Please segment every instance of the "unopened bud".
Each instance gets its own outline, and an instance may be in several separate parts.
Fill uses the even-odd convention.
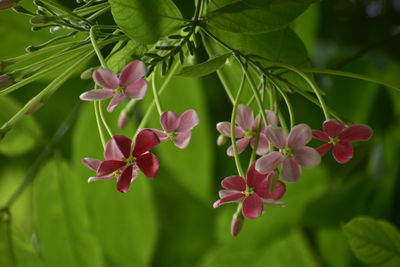
[[[217,141],[217,145],[219,146],[223,146],[227,141],[227,137],[221,134],[221,135],[218,136]]]
[[[123,109],[120,113],[118,120],[118,125],[119,129],[124,129],[127,125],[129,121],[129,119],[125,111]]]
[[[13,80],[9,75],[5,74],[1,75],[0,76],[0,90],[6,88],[12,84],[13,84]]]
[[[40,15],[42,16],[37,16],[31,17],[29,21],[30,21],[30,23],[34,25],[39,24],[45,24],[49,22],[53,21],[57,18],[46,16]]]
[[[40,109],[44,104],[43,102],[38,102],[40,103],[35,104],[32,108],[25,112],[26,115],[29,115],[34,113]]]
[[[16,6],[17,5],[17,1],[15,0],[0,0],[0,10],[5,10]]]
[[[241,213],[237,214],[235,213],[233,216],[231,224],[231,232],[232,236],[237,236],[240,232],[243,226],[244,222],[244,218],[242,214]]]
[[[93,73],[97,68],[98,67],[94,67],[90,68],[86,70],[81,73],[80,78],[83,80],[90,80],[92,79],[92,75]]]

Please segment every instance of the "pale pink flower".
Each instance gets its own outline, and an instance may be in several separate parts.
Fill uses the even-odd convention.
[[[316,149],[322,157],[332,148],[332,153],[336,161],[340,163],[346,163],[352,158],[353,154],[353,148],[351,143],[355,141],[365,141],[369,139],[373,134],[373,130],[369,126],[361,124],[357,124],[346,127],[338,121],[333,119],[324,121],[323,126],[324,131],[314,130],[312,132],[313,137],[318,140],[327,142]]]
[[[115,178],[118,179],[116,187],[118,191],[125,193],[129,191],[130,184],[138,175],[137,170],[141,170],[147,178],[153,178],[157,175],[159,168],[159,162],[156,156],[149,151],[160,143],[160,140],[154,132],[148,129],[144,129],[137,134],[134,145],[132,150],[132,140],[122,135],[115,135],[106,145],[104,155],[105,160],[102,161],[90,158],[86,158],[82,161],[87,167],[95,171],[96,171],[97,176],[89,178],[88,182],[99,180],[107,180]]]
[[[270,182],[271,181],[275,182],[276,176],[274,173],[262,174],[256,171],[255,167],[255,163],[253,163],[247,172],[246,179],[240,176],[230,176],[222,180],[221,185],[224,189],[219,191],[220,199],[213,203],[213,207],[216,208],[224,204],[234,202],[242,202],[242,213],[245,218],[256,218],[262,214],[264,205],[284,205],[284,202],[277,202],[274,200],[279,200],[284,194],[286,190],[285,184],[280,181],[277,181],[271,193],[269,191],[271,187]]]
[[[250,108],[243,104],[239,104],[237,111],[235,133],[235,138],[239,138],[236,142],[237,148],[239,154],[244,151],[246,147],[250,144],[253,149],[255,144],[256,138],[256,133],[258,129],[259,119],[258,115],[255,119],[253,112]],[[265,155],[268,151],[268,140],[262,130],[266,127],[262,124],[259,140],[256,153],[259,155]],[[231,137],[231,123],[226,121],[217,124],[216,129],[223,135],[227,137]],[[265,114],[270,125],[277,125],[278,121],[276,116],[273,112],[269,110],[265,110]],[[233,156],[233,148],[231,145],[227,150],[228,156]]]
[[[171,139],[177,147],[182,149],[187,147],[190,141],[192,134],[191,130],[199,123],[199,118],[195,110],[189,109],[182,114],[178,116],[175,112],[171,111],[166,111],[162,113],[160,117],[160,121],[163,131],[155,129],[151,129],[159,136],[161,142],[165,142]]]
[[[107,109],[110,113],[124,98],[138,99],[142,99],[145,95],[147,91],[147,81],[142,78],[147,72],[145,64],[141,61],[135,60],[124,67],[119,77],[112,71],[105,69],[99,69],[93,72],[93,78],[96,84],[102,87],[102,89],[88,91],[80,95],[81,100],[91,101],[107,99],[112,97]]]
[[[295,182],[299,179],[301,172],[300,166],[311,168],[317,166],[320,162],[321,158],[318,152],[313,148],[305,146],[312,138],[312,133],[310,127],[305,124],[300,124],[293,127],[288,137],[287,138],[282,128],[275,126],[271,126],[267,127],[265,132],[268,139],[276,148],[279,148],[279,152],[275,151],[269,153],[256,161],[256,170],[262,173],[270,173],[282,162],[282,167],[281,174],[283,179],[288,182]]]

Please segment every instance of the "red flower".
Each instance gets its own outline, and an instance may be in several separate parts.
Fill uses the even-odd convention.
[[[139,169],[149,178],[153,178],[157,175],[159,168],[159,162],[156,156],[149,151],[161,142],[153,131],[147,129],[145,130],[141,130],[136,137],[134,146],[132,150],[132,140],[122,135],[115,135],[106,145],[104,154],[105,160],[101,161],[89,158],[84,158],[83,163],[89,168],[96,171],[97,175],[98,176],[89,178],[89,182],[97,180],[106,180],[114,178],[118,179],[116,187],[118,191],[125,193],[129,191],[130,184],[137,176],[137,170]]]
[[[216,208],[224,204],[232,202],[239,202],[243,201],[242,212],[244,217],[249,218],[256,218],[262,214],[264,205],[285,205],[281,202],[276,202],[273,200],[279,200],[286,191],[285,184],[279,181],[275,184],[274,189],[272,193],[269,192],[270,182],[276,178],[274,173],[262,174],[255,170],[255,163],[253,163],[247,173],[247,180],[240,176],[230,176],[222,180],[221,185],[224,189],[219,191],[220,199],[213,203],[213,207]]]
[[[313,138],[323,141],[327,143],[320,146],[317,149],[321,156],[325,155],[332,148],[332,153],[336,161],[340,163],[346,163],[352,158],[353,154],[353,148],[351,143],[355,141],[364,141],[369,139],[373,135],[373,130],[369,126],[361,124],[350,125],[349,127],[345,127],[342,123],[333,119],[324,121],[323,126],[324,131],[314,130],[312,132]]]

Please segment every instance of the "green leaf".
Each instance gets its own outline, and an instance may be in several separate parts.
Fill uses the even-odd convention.
[[[216,0],[210,2],[207,24],[220,29],[232,32],[248,34],[255,34],[277,30],[282,28],[287,25],[308,8],[311,3],[315,2],[315,0],[254,0],[250,1],[246,0],[238,1],[233,2],[229,0]]]
[[[114,19],[118,25],[125,33],[131,39],[140,43],[149,44],[154,43],[161,38],[173,32],[180,25],[182,18],[180,11],[171,0],[165,0],[161,1],[157,0],[110,0],[109,2],[111,6]]]
[[[116,180],[106,181],[99,181],[88,184],[87,178],[96,174],[80,162],[85,157],[91,157],[103,160],[103,148],[98,135],[96,121],[93,110],[93,103],[87,103],[81,113],[73,134],[73,172],[76,176],[79,187],[83,188],[86,199],[86,207],[90,215],[91,230],[97,238],[100,245],[108,266],[130,267],[135,266],[141,267],[148,266],[152,260],[158,236],[158,220],[153,195],[152,184],[157,180],[150,180],[141,175],[132,183],[130,193],[122,194],[115,189]],[[129,127],[123,131],[116,131],[117,111],[111,113],[105,112],[106,117],[109,122],[114,134],[123,134],[127,136],[133,136],[133,131]]]
[[[400,233],[393,225],[383,220],[378,220],[367,217],[357,217],[342,227],[347,237],[351,247],[354,253],[359,260],[369,265],[376,266],[400,266]]]
[[[145,45],[141,44],[138,43],[132,40],[129,40],[121,49],[120,46],[122,42],[122,41],[117,44],[113,49],[112,54],[112,56],[108,59],[107,64],[110,69],[115,72],[119,72],[125,65],[136,59],[140,59],[147,50]]]
[[[31,115],[26,115],[16,126],[16,127],[7,132],[4,139],[0,140],[0,153],[9,156],[17,156],[23,154],[27,152],[36,146],[41,136],[41,131],[39,127]],[[0,123],[1,125],[10,119],[13,115],[19,111],[22,107],[19,103],[12,98],[8,96],[2,96],[0,99],[0,105],[2,110],[0,113]]]
[[[220,55],[215,56],[204,62],[192,66],[188,66],[181,69],[181,71],[177,74],[175,74],[179,76],[190,77],[201,77],[212,73],[222,67],[231,56],[231,52],[226,54]]]
[[[79,185],[78,177],[71,174],[71,168],[57,157],[57,160],[51,161],[46,165],[38,175],[33,185],[34,205],[34,214],[38,246],[42,252],[42,256],[49,266],[103,266],[103,260],[98,240],[93,235],[91,229],[93,227],[89,221],[89,217],[86,211],[86,206],[84,192]]]

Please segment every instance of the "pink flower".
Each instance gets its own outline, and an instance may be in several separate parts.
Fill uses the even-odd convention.
[[[161,114],[160,118],[160,122],[162,127],[164,131],[152,129],[158,136],[161,142],[165,142],[169,140],[172,140],[176,146],[182,149],[187,147],[190,141],[192,134],[191,130],[199,123],[199,119],[197,114],[195,110],[190,109],[185,111],[182,115],[178,116],[175,112],[171,111],[166,111]]]
[[[350,125],[349,127],[345,127],[343,124],[336,120],[333,119],[324,121],[323,126],[324,131],[314,130],[312,132],[313,138],[323,141],[328,143],[326,143],[317,148],[317,150],[322,157],[332,148],[332,153],[336,161],[340,163],[346,163],[352,158],[353,154],[353,148],[351,143],[355,141],[364,141],[369,139],[373,135],[373,130],[369,126],[360,124]]]
[[[274,181],[276,177],[274,173],[262,174],[256,171],[255,167],[255,163],[253,163],[247,173],[247,180],[240,176],[230,176],[222,180],[221,185],[224,189],[219,191],[220,199],[213,203],[213,207],[216,208],[224,204],[234,202],[243,202],[242,211],[244,217],[249,218],[256,218],[262,214],[264,205],[285,205],[281,202],[276,202],[273,200],[279,200],[284,194],[286,189],[285,184],[278,180],[275,185],[272,193],[269,192],[270,188],[270,181]]]
[[[96,84],[100,85],[103,89],[89,91],[80,95],[80,99],[83,100],[90,101],[107,99],[113,97],[107,109],[110,113],[124,98],[141,99],[145,96],[147,89],[147,81],[142,78],[146,73],[146,65],[141,61],[135,60],[124,67],[119,77],[112,71],[105,69],[99,69],[93,72],[93,78]]]
[[[288,137],[286,137],[283,129],[276,126],[270,126],[266,128],[266,135],[269,141],[277,148],[281,151],[273,151],[262,157],[256,161],[256,170],[262,173],[270,173],[282,162],[282,167],[281,174],[283,179],[288,182],[295,182],[299,179],[301,171],[300,165],[307,168],[311,168],[317,166],[320,162],[321,158],[318,152],[313,148],[305,146],[312,138],[312,133],[310,127],[304,124],[300,124],[293,127]]]
[[[239,154],[244,151],[246,147],[250,144],[253,149],[256,139],[256,133],[258,129],[259,119],[259,115],[255,118],[252,110],[245,105],[244,104],[240,104],[237,111],[235,133],[235,138],[239,138],[236,142]],[[265,155],[268,151],[268,141],[263,131],[264,126],[262,123],[262,129],[261,131],[257,148],[257,155]],[[224,121],[217,124],[216,129],[223,135],[227,137],[231,137],[231,133],[230,128],[231,126],[230,122]],[[276,116],[273,112],[269,110],[265,110],[265,112],[269,125],[277,125],[278,121]],[[233,148],[234,147],[230,146],[227,151],[228,156],[233,156]]]
[[[138,175],[137,170],[139,169],[149,178],[153,178],[157,175],[159,168],[159,162],[156,156],[149,151],[161,142],[155,133],[148,129],[140,131],[136,136],[135,143],[132,150],[132,140],[122,135],[115,135],[111,140],[107,142],[104,154],[105,161],[101,161],[90,158],[86,158],[82,161],[87,167],[97,172],[97,176],[89,178],[88,182],[99,180],[107,180],[115,178],[118,179],[116,187],[118,191],[125,193],[129,191],[130,184]]]

